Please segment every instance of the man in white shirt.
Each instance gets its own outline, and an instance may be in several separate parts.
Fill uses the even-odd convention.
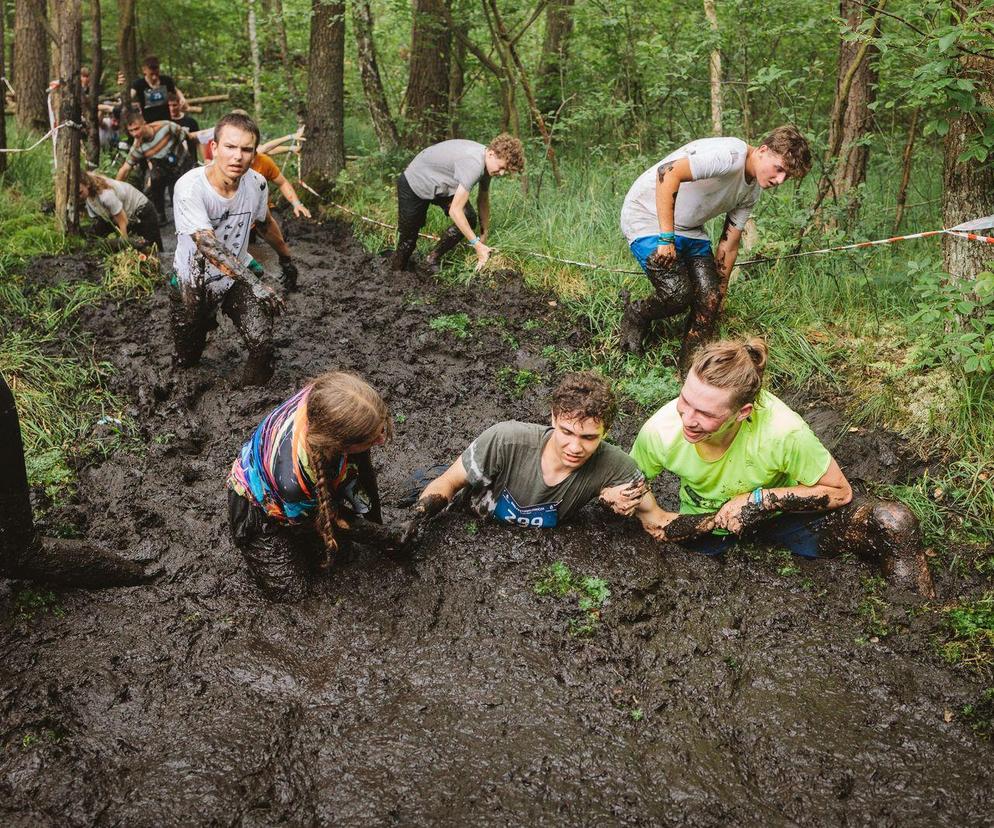
[[[621,327],[621,350],[640,353],[651,322],[689,309],[679,362],[681,376],[685,376],[697,347],[713,339],[745,224],[763,190],[775,188],[789,177],[802,178],[811,167],[810,150],[804,137],[792,126],[779,126],[754,147],[737,138],[710,138],[693,141],[676,150],[638,177],[625,198],[620,223],[631,251],[653,284],[654,296],[635,302],[627,301]],[[727,215],[715,255],[704,224],[722,214]]]
[[[193,169],[175,184],[174,215],[177,237],[173,282],[173,331],[177,364],[183,368],[197,363],[205,347],[207,334],[219,309],[232,320],[249,351],[242,379],[242,385],[265,385],[273,373],[272,314],[284,307],[276,291],[262,281],[262,268],[247,251],[252,224],[265,229],[268,211],[268,187],[264,178],[250,169],[259,139],[259,129],[249,117],[230,113],[219,120],[212,143],[214,161],[210,166]]]

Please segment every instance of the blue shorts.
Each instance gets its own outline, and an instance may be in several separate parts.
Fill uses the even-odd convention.
[[[675,244],[677,256],[684,259],[712,255],[712,249],[710,241],[706,239],[697,239],[676,235]],[[647,266],[647,260],[651,254],[655,252],[658,247],[658,234],[636,238],[630,245],[631,252],[644,271]]]
[[[786,513],[773,517],[749,533],[744,542],[783,548],[798,556],[810,559],[818,557],[818,548],[821,532],[828,517],[833,514],[832,510],[823,512],[808,512]],[[744,539],[732,534],[721,535],[710,534],[681,543],[685,548],[711,556],[716,556],[724,553]]]

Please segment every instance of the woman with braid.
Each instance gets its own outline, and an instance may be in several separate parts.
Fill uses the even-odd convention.
[[[296,598],[305,592],[309,563],[326,570],[342,541],[390,544],[390,535],[383,527],[376,481],[368,450],[383,443],[392,435],[392,424],[387,407],[377,392],[359,377],[345,372],[324,372],[265,417],[242,448],[228,478],[228,508],[230,529],[234,543],[242,550],[254,578],[271,598]],[[320,550],[316,555],[308,555],[317,544]]]

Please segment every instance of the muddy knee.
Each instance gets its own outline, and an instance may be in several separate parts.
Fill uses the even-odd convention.
[[[678,260],[672,263],[660,264],[651,257],[646,266],[646,273],[655,291],[653,307],[656,318],[674,315],[688,309],[693,299],[693,290],[687,266],[684,261]]]
[[[879,546],[881,568],[888,582],[901,588],[916,591],[923,596],[931,598],[935,596],[935,591],[921,539],[918,520],[908,507],[899,502],[886,501],[873,504],[870,513],[870,531],[877,533],[882,542]]]

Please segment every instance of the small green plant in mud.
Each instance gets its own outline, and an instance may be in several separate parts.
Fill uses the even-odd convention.
[[[40,731],[28,731],[23,734],[20,743],[22,750],[27,750],[44,742],[53,743],[57,743],[61,741],[66,733],[60,729],[46,728]]]
[[[887,615],[888,603],[878,594],[886,585],[886,581],[882,577],[875,576],[863,578],[864,598],[856,609],[863,623],[864,635],[857,638],[857,643],[865,643],[888,636],[892,631]]]
[[[602,608],[612,593],[603,579],[592,576],[577,576],[562,560],[545,567],[534,586],[534,594],[562,599],[576,598],[578,614],[569,620],[568,625],[570,634],[577,637],[589,637],[595,632]]]
[[[394,419],[397,424],[404,424],[407,420],[407,415],[402,412],[398,412],[394,415]]]
[[[475,520],[470,520],[466,525],[466,531],[468,535],[475,536],[479,531],[479,526]]]
[[[539,383],[541,379],[540,375],[533,371],[524,369],[516,370],[508,365],[497,371],[497,384],[515,399],[520,399],[529,387]]]
[[[448,332],[452,333],[462,340],[469,335],[470,317],[465,313],[457,313],[459,314],[443,315],[437,316],[430,320],[429,327],[433,330],[444,333]]]
[[[960,712],[963,718],[977,736],[986,740],[994,737],[994,686],[983,691],[975,702],[965,705]]]
[[[538,329],[542,326],[542,322],[538,320],[529,318],[522,323],[522,328],[526,331],[532,331]]]
[[[131,248],[113,253],[105,258],[104,267],[103,286],[109,295],[115,298],[147,295],[152,293],[160,279],[159,259]]]
[[[641,721],[644,717],[644,711],[639,707],[635,707],[630,710],[629,714],[632,721],[637,722]]]
[[[32,621],[36,616],[48,612],[58,618],[64,617],[66,613],[64,608],[59,604],[56,595],[50,591],[42,591],[27,587],[15,594],[14,607],[18,620],[22,622]]]
[[[963,602],[944,611],[944,634],[939,646],[939,651],[946,661],[952,664],[962,664],[989,676],[994,676],[994,591],[988,591],[979,600]]]

